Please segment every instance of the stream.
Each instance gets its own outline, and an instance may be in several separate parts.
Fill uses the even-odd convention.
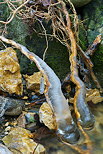
[[[102,154],[103,152],[103,132],[103,121],[102,117],[103,113],[103,105],[102,101],[101,103],[93,104],[91,101],[89,104],[90,109],[94,115],[95,117],[95,125],[93,129],[91,130],[86,131],[86,132],[90,138],[90,139],[92,143],[92,152],[90,153],[97,154]],[[49,135],[49,138],[48,136],[43,139],[42,139],[38,142],[44,146],[46,150],[46,154],[69,154],[67,153],[74,154],[78,154],[78,152],[73,149],[69,146],[63,144],[57,137],[53,135]],[[3,143],[2,140],[3,137],[7,135],[5,132],[5,129],[8,121],[15,121],[18,117],[19,116],[11,117],[7,115],[0,118],[0,143]],[[36,112],[38,112],[39,106],[38,108],[38,104],[36,109],[36,105],[33,110]],[[98,78],[99,77],[102,76],[103,76],[102,72],[101,74],[97,74]],[[103,78],[101,77],[100,80],[102,86],[103,80]],[[85,150],[86,148],[84,144],[83,144],[82,148]],[[80,141],[78,141],[77,145],[81,144],[80,143]]]

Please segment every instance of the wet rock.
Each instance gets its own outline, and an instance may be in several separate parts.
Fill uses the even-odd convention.
[[[32,101],[39,99],[40,99],[39,96],[35,95],[32,95],[30,98],[31,102]]]
[[[80,7],[85,5],[92,1],[93,0],[71,0],[71,1],[74,5],[76,7]],[[66,0],[67,4],[69,2]]]
[[[41,124],[39,120],[39,115],[38,114],[33,112],[30,112],[25,114],[27,124],[26,122],[26,129],[31,130],[29,131],[33,132],[39,128],[40,126],[41,128]],[[35,109],[34,108],[34,110],[35,110]]]
[[[13,154],[7,147],[2,144],[0,144],[0,154]]]
[[[17,128],[13,128],[9,134],[2,139],[4,143],[7,147],[12,148],[18,150],[23,154],[29,154],[34,152],[36,154],[40,154],[45,153],[45,149],[42,145],[35,142],[31,139],[30,138],[34,136],[30,133],[31,132],[25,129],[20,127],[15,127]]]
[[[17,125],[20,127],[25,128],[26,123],[25,114],[23,112],[17,119]]]
[[[40,108],[39,112],[40,122],[45,124],[45,126],[46,126],[50,129],[54,129],[55,130],[57,126],[56,125],[56,120],[54,115],[48,103],[43,103]]]
[[[48,138],[52,135],[54,135],[52,134],[56,131],[51,131],[50,129],[45,126],[42,127],[38,128],[40,129],[36,129],[38,130],[33,133],[34,137],[33,135],[34,140],[39,141],[43,139],[47,139]]]
[[[40,81],[41,83],[42,74],[39,72],[35,73],[34,74],[30,76],[26,75],[24,75],[26,81],[26,85],[27,89],[35,92],[36,93],[40,93],[40,83],[41,85]],[[45,84],[45,80],[44,83],[41,84]]]
[[[24,105],[25,105],[23,100],[19,100],[10,98],[7,98],[0,96],[0,116],[1,118],[4,114],[7,115],[14,116],[18,115],[22,112]]]
[[[34,123],[30,123],[26,125],[26,129],[32,132],[33,132],[39,128],[39,125],[38,127],[35,121]]]
[[[27,122],[27,123],[31,123],[35,122],[35,118],[34,117],[35,113],[30,112],[26,114],[25,115]]]
[[[100,94],[99,90],[97,89],[88,89],[86,95],[86,101],[88,102],[92,101],[95,105],[96,104],[103,101],[103,98]],[[74,98],[70,98],[69,101],[71,103],[75,102],[74,101]]]
[[[0,90],[5,91],[11,94],[16,93],[14,94],[21,95],[22,95],[23,89],[22,81],[22,77],[20,73],[20,68],[16,54],[16,51],[9,47],[10,48],[6,48],[5,50],[0,51]]]

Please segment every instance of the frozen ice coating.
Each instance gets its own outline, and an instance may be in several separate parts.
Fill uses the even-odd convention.
[[[19,49],[25,55],[31,60],[34,61],[38,68],[45,77],[46,75],[47,81],[47,85],[48,89],[46,94],[45,92],[45,94],[47,101],[50,105],[56,117],[57,127],[57,133],[60,137],[61,138],[65,141],[71,143],[75,143],[79,138],[79,132],[76,127],[74,122],[73,121],[68,104],[68,103],[61,90],[61,84],[59,79],[52,69],[40,58],[38,56],[31,52],[24,46],[15,42],[15,41],[4,38],[6,37],[0,36],[0,39],[5,42],[14,46]]]
[[[79,138],[79,132],[76,127],[73,121],[68,104],[68,103],[61,90],[61,84],[59,79],[52,69],[46,64],[43,60],[33,53],[29,52],[25,47],[21,46],[21,49],[22,51],[28,58],[33,60],[36,64],[38,68],[47,78],[48,89],[46,94],[45,94],[47,101],[50,105],[52,109],[53,110],[56,117],[57,127],[57,134],[64,140],[71,143],[75,143]],[[23,52],[27,51],[26,52],[26,53]]]

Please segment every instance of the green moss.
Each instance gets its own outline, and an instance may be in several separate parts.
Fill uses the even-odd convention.
[[[8,24],[6,25],[6,29],[7,33],[5,33],[5,35],[6,37],[26,46],[25,38],[29,35],[30,35],[29,32],[29,28],[27,24],[22,20],[17,18],[18,17],[14,17],[12,21]],[[7,4],[3,4],[1,5],[0,6],[0,20],[4,21],[8,21],[7,20],[10,14],[10,10]],[[23,73],[24,72],[25,74],[28,67],[26,64],[27,63],[30,61],[18,51],[17,52],[21,68],[21,72]],[[1,25],[3,30],[4,26],[3,24],[2,24],[0,24],[0,27]],[[5,47],[3,46],[1,46],[1,49]],[[11,45],[6,45],[9,46]]]
[[[25,42],[25,37],[29,35],[28,28],[27,24],[22,21],[22,20],[15,18],[13,20],[9,25],[7,29],[8,33],[9,32],[7,36],[12,39],[19,43],[24,44],[22,45],[26,45]]]
[[[100,45],[99,46],[92,58],[93,64],[94,62],[94,67],[95,71],[101,71],[102,70],[103,72],[103,45],[102,44]]]
[[[59,42],[54,39],[54,40],[49,43],[49,48],[46,55],[46,60],[47,64],[51,67],[60,79],[63,79],[70,70],[69,55],[67,51],[66,47],[65,47],[59,43]]]
[[[83,24],[80,24],[79,27],[79,43],[82,49],[83,49],[85,52],[87,43],[86,36],[86,32],[85,28]]]
[[[12,21],[7,25],[6,24],[6,29],[7,33],[5,34],[6,36],[7,37],[16,41],[20,43],[25,45],[25,38],[28,34],[28,27],[26,23],[24,23],[24,21],[20,19],[19,19],[16,17],[14,17]],[[8,21],[7,20],[10,14],[10,10],[7,4],[3,4],[1,5],[0,6],[0,20],[4,21]],[[3,30],[4,26],[3,24],[2,24],[0,24],[0,27],[1,25]]]
[[[33,28],[37,28],[35,29],[41,32],[40,29],[43,31],[39,23],[39,26],[36,22],[35,25],[32,25],[32,31],[24,21],[19,19],[15,17],[10,24],[7,25],[7,34],[5,35],[6,37],[16,41],[17,42],[25,46],[31,51],[35,53],[40,57],[42,58],[46,47],[46,43],[45,38],[44,36],[41,36],[36,33],[33,32]],[[50,40],[50,39],[48,36],[49,41],[49,45],[48,50],[46,54],[46,58],[45,60],[49,66],[53,69],[60,79],[63,79],[65,76],[69,71],[69,56],[66,48],[57,41],[54,39],[55,40]],[[18,56],[21,70],[21,73],[26,74],[33,74],[36,70],[37,72],[37,68],[33,62],[32,64],[30,60],[29,60],[23,55],[18,51],[17,52]],[[0,10],[2,15],[2,20],[6,21],[7,17],[8,18],[10,11],[7,5],[6,4],[2,4],[4,5],[0,6]],[[47,33],[50,33],[51,31],[50,27],[51,23],[43,23],[47,30]]]
[[[53,69],[58,76],[59,78],[63,79],[65,76],[69,71],[69,57],[66,47],[65,47],[60,43],[54,39],[55,40],[49,40],[49,44],[45,59],[46,63]],[[29,50],[35,53],[40,57],[43,58],[43,54],[45,50],[46,46],[46,44],[45,37],[41,37],[35,33],[34,34],[33,32],[32,37],[27,37],[26,40],[27,48],[28,46]],[[31,74],[35,71],[37,71],[37,68],[36,68],[34,63],[30,63],[29,61],[28,69],[26,71],[30,73]]]
[[[82,14],[82,18],[85,22],[85,26],[87,30],[87,46],[91,45],[94,40],[97,36],[97,35],[101,34],[103,37],[103,0],[93,0],[92,2],[83,8]],[[92,60],[94,64],[94,70],[97,72],[103,72],[103,68],[102,70],[103,64],[103,40],[102,42],[99,46],[97,50],[95,52],[92,58]]]

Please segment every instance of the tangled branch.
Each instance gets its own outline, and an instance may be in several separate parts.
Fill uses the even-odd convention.
[[[8,21],[0,21],[1,24],[6,24],[6,25],[10,23],[13,19],[19,10],[29,2],[31,0],[28,0],[26,1],[14,10],[13,9],[12,15]],[[6,2],[9,3],[9,1]]]

